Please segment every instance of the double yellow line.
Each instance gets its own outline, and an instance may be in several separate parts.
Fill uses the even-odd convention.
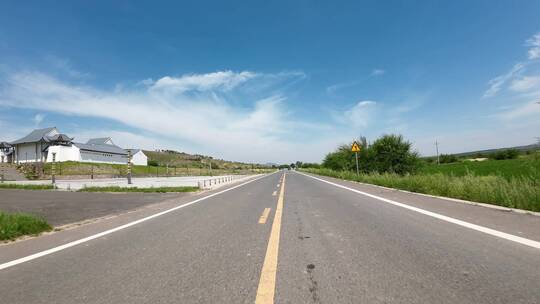
[[[258,287],[255,303],[258,304],[270,304],[274,302],[277,267],[278,259],[281,223],[284,199],[285,183],[285,174],[283,174],[280,193],[276,209],[275,214],[264,262]]]

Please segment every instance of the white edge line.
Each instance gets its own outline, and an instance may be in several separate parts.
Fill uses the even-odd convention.
[[[140,219],[102,232],[71,242],[46,250],[4,263],[0,265],[0,270],[1,270],[26,262],[66,249],[101,237],[127,228],[141,223],[160,216],[197,203],[210,198],[224,193],[240,187],[268,176],[275,173],[270,173],[272,174],[262,176],[227,189],[223,190],[178,206],[163,211]]]
[[[300,174],[313,179],[344,189],[360,194],[385,202],[397,206],[413,211],[439,219],[445,221],[464,227],[488,234],[494,236],[525,245],[538,249],[540,249],[540,242],[528,239],[503,232],[467,222],[437,213],[422,209],[381,197],[358,190],[309,175],[304,173],[298,172]]]

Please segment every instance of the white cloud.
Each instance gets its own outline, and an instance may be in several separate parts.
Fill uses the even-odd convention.
[[[492,79],[488,82],[489,88],[484,92],[483,98],[493,97],[500,91],[504,84],[505,84],[516,76],[519,75],[525,66],[523,63],[518,63],[513,66],[511,70],[505,74],[499,76]]]
[[[531,60],[540,58],[540,33],[538,33],[526,41],[526,46],[532,47],[528,50],[528,58]]]
[[[287,99],[276,86],[259,94],[259,98],[252,100],[246,105],[239,106],[221,93],[235,88],[251,79],[256,87],[266,87],[259,81],[269,81],[276,84],[276,78],[285,77],[289,78],[294,77],[291,73],[279,74],[261,75],[260,80],[255,80],[257,74],[246,72],[236,73],[228,71],[207,74],[182,76],[178,78],[164,77],[148,86],[121,89],[108,91],[86,86],[69,84],[43,73],[31,72],[16,73],[6,78],[0,92],[0,106],[23,108],[58,113],[65,115],[93,117],[112,120],[136,130],[137,135],[143,134],[146,139],[116,130],[106,130],[109,135],[119,134],[119,138],[114,138],[125,146],[136,144],[143,147],[154,146],[160,144],[159,148],[171,148],[233,160],[265,162],[270,161],[289,161],[298,157],[312,161],[318,160],[329,150],[314,148],[320,145],[328,146],[337,139],[332,136],[325,137],[325,124],[313,125],[295,117],[287,107]],[[302,143],[295,141],[295,137],[311,132],[317,128],[320,136]],[[304,146],[311,147],[310,154],[300,153]],[[175,94],[163,94],[165,90]],[[131,144],[120,137],[128,138]],[[198,94],[190,94],[195,89]]]
[[[45,115],[41,113],[39,113],[34,116],[33,121],[35,125],[35,126],[39,126],[41,124],[45,117]]]
[[[501,113],[497,115],[502,119],[509,120],[522,119],[526,117],[539,116],[538,118],[540,121],[540,101],[532,101],[525,103]]]
[[[379,76],[384,74],[387,72],[383,69],[374,69],[371,74],[371,76]]]
[[[374,101],[366,100],[359,102],[351,108],[343,113],[343,116],[345,120],[344,123],[350,124],[356,127],[366,127],[373,118],[377,102]]]
[[[510,86],[510,89],[517,92],[525,92],[537,89],[540,90],[540,76],[524,76],[524,77],[517,79],[513,80]]]
[[[196,74],[184,75],[180,77],[172,77],[166,76],[157,80],[156,82],[150,85],[150,90],[162,90],[177,93],[181,93],[192,90],[197,91],[202,91],[219,90],[228,91],[249,80],[257,76],[256,74],[248,71],[237,73],[230,71],[220,71],[218,72],[203,74]],[[149,83],[147,79],[145,83]]]

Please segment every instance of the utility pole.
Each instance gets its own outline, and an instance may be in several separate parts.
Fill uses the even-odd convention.
[[[436,140],[435,144],[436,146],[437,162],[438,166],[440,163],[439,155],[438,144],[439,144],[437,140]]]

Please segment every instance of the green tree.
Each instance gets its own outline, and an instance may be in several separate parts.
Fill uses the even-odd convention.
[[[388,172],[400,174],[413,173],[419,168],[420,164],[419,156],[417,152],[412,151],[412,144],[404,139],[402,135],[385,135],[375,141],[369,148],[370,157],[372,161],[373,171],[381,172]]]

